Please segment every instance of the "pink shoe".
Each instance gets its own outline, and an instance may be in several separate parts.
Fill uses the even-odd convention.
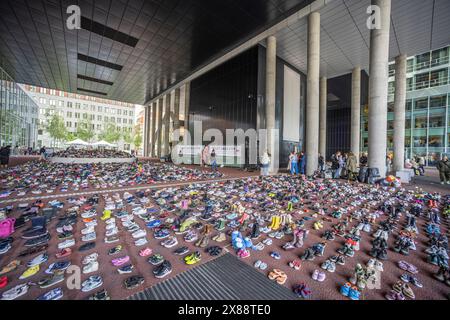
[[[319,274],[319,270],[316,269],[316,271],[315,269],[312,275],[312,279],[318,281]]]
[[[322,282],[326,279],[326,276],[324,272],[319,272],[317,279],[317,281]]]
[[[130,260],[129,256],[125,256],[123,257],[122,257],[114,259],[111,261],[114,266],[120,266],[126,263]]]
[[[249,251],[244,249],[240,249],[238,252],[238,256],[241,258],[246,258],[250,256],[250,255]]]
[[[152,253],[152,249],[148,248],[144,248],[146,249],[140,250],[139,254],[141,257],[145,257],[151,255]]]

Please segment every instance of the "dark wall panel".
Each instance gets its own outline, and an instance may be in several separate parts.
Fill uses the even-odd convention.
[[[189,115],[189,127],[192,128],[194,121],[202,121],[203,125],[203,131],[212,128],[216,128],[222,131],[225,140],[225,133],[226,129],[241,129],[246,130],[251,128],[256,129],[257,119],[257,81],[258,59],[258,49],[255,47],[243,53],[231,60],[221,65],[191,82],[190,104]]]
[[[275,125],[277,129],[279,129],[280,138],[279,145],[280,150],[279,158],[280,168],[286,167],[288,162],[288,156],[297,144],[290,141],[283,140],[283,124],[282,117],[283,119],[284,77],[284,67],[285,65],[299,73],[301,85],[300,86],[300,116],[299,120],[300,126],[300,142],[298,145],[299,151],[302,150],[304,144],[305,130],[305,116],[306,82],[306,76],[294,67],[283,60],[277,57],[276,74],[276,114]],[[266,48],[262,46],[259,46],[259,55],[258,59],[259,63],[258,68],[258,128],[265,128],[265,85],[266,53]]]

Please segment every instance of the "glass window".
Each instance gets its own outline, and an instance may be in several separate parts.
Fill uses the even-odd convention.
[[[98,106],[97,108],[98,112],[103,112],[103,107],[102,106]]]
[[[430,79],[430,87],[434,87],[438,86],[447,85],[448,81],[448,68],[444,68],[446,69],[443,69],[431,72]]]
[[[98,121],[102,121],[102,116],[100,115],[98,115],[97,118]]]
[[[414,78],[412,77],[405,79],[407,80],[406,89],[407,91],[411,91],[415,89],[414,88],[413,82]]]
[[[414,120],[415,128],[418,129],[426,129],[427,127],[427,116],[426,114],[424,115],[416,115]]]
[[[430,52],[429,52],[416,56],[416,70],[420,70],[422,69],[429,68],[430,64]]]
[[[387,124],[387,130],[394,130],[394,120],[389,120]]]
[[[414,58],[411,58],[407,60],[407,72],[410,73],[408,72],[413,72],[414,70]]]
[[[414,139],[414,147],[426,147],[426,137],[420,136],[415,136]]]
[[[447,95],[442,95],[438,96],[434,96],[430,98],[430,108],[434,108],[445,107],[446,105]]]
[[[415,104],[414,109],[417,110],[423,110],[428,108],[428,97],[426,98],[421,98],[414,101]]]
[[[389,102],[387,108],[389,113],[390,112],[394,112],[394,102]]]
[[[432,67],[441,65],[446,64],[448,64],[449,60],[449,47],[447,47],[445,48],[433,51],[432,54],[432,58],[431,65]]]
[[[429,121],[429,127],[437,128],[438,127],[444,127],[445,125],[445,115],[438,115],[436,116],[430,116]]]
[[[67,106],[68,108],[72,108],[73,106],[72,102],[67,102]]]
[[[410,99],[406,100],[406,109],[407,111],[411,111],[412,107],[412,101],[413,100]]]
[[[444,145],[444,140],[443,136],[432,135],[434,136],[429,136],[428,146],[431,147],[443,147]]]
[[[430,79],[430,75],[428,72],[426,73],[415,75],[415,89],[418,90],[422,89],[427,88],[429,87]]]

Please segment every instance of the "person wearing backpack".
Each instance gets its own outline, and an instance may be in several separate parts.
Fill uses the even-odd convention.
[[[448,160],[448,156],[444,156],[443,159],[438,162],[437,167],[437,168],[439,171],[440,176],[441,184],[446,184],[444,183],[450,184],[450,164]]]

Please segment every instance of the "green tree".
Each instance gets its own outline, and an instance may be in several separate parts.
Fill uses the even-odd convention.
[[[76,139],[77,139],[77,137],[76,133],[72,132],[67,132],[66,139],[64,140],[68,141],[72,141]]]
[[[138,126],[134,135],[133,143],[135,147],[135,149],[140,149],[140,147],[142,144],[142,136],[140,126]]]
[[[85,141],[90,142],[94,137],[95,136],[91,121],[89,119],[85,119],[78,123],[76,134],[77,137]]]
[[[46,129],[50,136],[54,139],[59,142],[65,141],[67,136],[67,130],[65,126],[64,119],[60,116],[56,114],[54,114],[50,120],[48,124]]]
[[[125,131],[122,136],[122,137],[124,141],[125,142],[129,144],[132,144],[133,142],[134,137],[132,135],[129,131]]]
[[[121,136],[120,132],[117,128],[115,124],[111,122],[109,122],[105,124],[103,131],[99,134],[99,138],[106,141],[110,143],[114,143],[120,140]]]

